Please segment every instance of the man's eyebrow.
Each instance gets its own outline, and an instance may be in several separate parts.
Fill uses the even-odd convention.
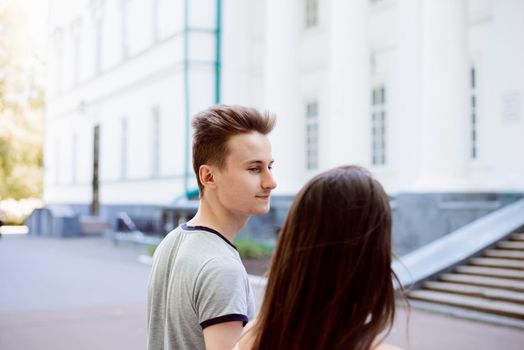
[[[253,164],[264,164],[264,161],[260,160],[249,160],[251,161],[246,161],[245,163],[250,165]],[[274,162],[273,158],[269,163],[269,165],[272,165]]]

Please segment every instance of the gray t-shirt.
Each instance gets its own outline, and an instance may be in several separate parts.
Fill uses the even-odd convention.
[[[244,325],[255,316],[255,306],[252,289],[249,283],[247,273],[233,244],[215,230],[206,227],[182,225],[167,235],[155,251],[148,291],[148,345],[150,350],[187,349],[205,349],[203,329],[214,324],[232,321],[243,321]]]

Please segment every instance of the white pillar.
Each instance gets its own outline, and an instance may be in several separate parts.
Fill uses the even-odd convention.
[[[263,25],[263,21],[258,19],[254,21],[250,18],[250,13],[255,6],[263,6],[256,2],[250,2],[243,0],[231,0],[229,1],[222,1],[222,35],[221,40],[222,44],[221,61],[221,93],[222,103],[226,104],[245,105],[256,107],[254,96],[256,95],[251,82],[255,79],[259,79],[254,74],[253,66],[263,62],[263,57],[254,56],[254,46],[259,43],[253,43],[256,39],[253,34]]]
[[[367,0],[334,0],[330,2],[329,39],[329,75],[328,79],[329,105],[327,116],[322,119],[327,121],[327,145],[326,150],[327,162],[321,161],[321,163],[329,168],[339,164],[356,163],[366,166],[370,164],[371,136],[369,110],[370,112],[370,85],[369,81],[370,69],[370,57],[368,45],[368,9],[369,5]]]
[[[389,156],[390,166],[395,175],[392,191],[411,191],[414,183],[419,179],[421,166],[422,122],[422,81],[421,77],[422,69],[422,5],[420,0],[398,0],[397,46],[394,56],[394,65],[390,73],[391,86],[387,87],[389,93],[387,103],[388,116],[386,128],[390,142],[387,151]]]
[[[299,26],[297,12],[297,1],[268,0],[266,3],[265,58],[264,94],[265,98],[264,107],[276,113],[278,118],[276,127],[270,137],[272,144],[275,161],[274,173],[278,186],[276,192],[283,194],[293,194],[302,186],[301,177],[304,167],[304,130],[303,113],[300,105],[297,73],[298,69],[297,51]]]
[[[458,190],[464,188],[468,157],[468,116],[467,109],[468,79],[467,16],[465,0],[424,0],[423,5],[423,52],[422,85],[423,93],[422,106],[423,110],[421,176],[417,186],[419,190],[441,191]]]

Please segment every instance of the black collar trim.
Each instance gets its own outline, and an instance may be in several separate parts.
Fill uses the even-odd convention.
[[[190,231],[197,231],[197,230],[210,232],[218,236],[231,246],[236,250],[238,251],[238,250],[235,245],[230,242],[227,238],[217,231],[211,228],[204,226],[190,226],[186,224],[182,224],[181,226],[183,230]]]

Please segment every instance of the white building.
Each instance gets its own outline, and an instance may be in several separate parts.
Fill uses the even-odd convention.
[[[51,2],[49,65],[45,157],[45,202],[90,205],[97,196],[101,206],[163,206],[196,187],[191,168],[189,118],[213,103],[240,104],[274,111],[279,118],[272,136],[278,195],[292,195],[315,173],[341,164],[358,163],[371,169],[390,193],[417,192],[524,192],[524,121],[522,109],[524,90],[524,1],[520,0],[257,0],[105,0],[77,1],[55,0]]]

